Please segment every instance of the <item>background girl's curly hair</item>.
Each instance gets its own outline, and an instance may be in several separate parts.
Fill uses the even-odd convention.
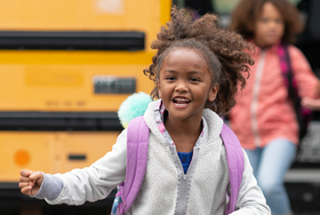
[[[263,5],[267,2],[272,3],[279,11],[283,18],[285,26],[285,31],[282,40],[288,43],[295,43],[295,36],[303,31],[304,25],[300,17],[299,11],[292,4],[286,0],[242,0],[235,9],[232,14],[231,24],[229,25],[230,30],[236,31],[242,35],[243,35],[245,39],[250,39],[254,37],[254,28],[257,21],[261,13]]]
[[[158,76],[163,59],[171,52],[165,50],[173,50],[174,46],[178,47],[192,48],[197,49],[201,52],[207,63],[209,69],[213,70],[212,73],[214,82],[219,84],[219,90],[216,98],[213,104],[206,104],[206,107],[210,107],[214,112],[228,114],[230,110],[235,104],[234,96],[237,91],[239,81],[244,88],[246,81],[241,72],[248,72],[249,68],[247,64],[252,65],[253,61],[248,53],[243,50],[253,48],[238,34],[229,30],[220,28],[217,16],[211,14],[207,14],[199,18],[194,20],[192,11],[185,9],[178,10],[174,6],[171,11],[171,22],[167,22],[167,27],[162,26],[161,30],[157,35],[157,40],[153,41],[151,45],[151,49],[158,49],[157,53],[152,58],[152,63],[149,68],[144,70],[144,74],[154,81],[155,87],[150,95],[154,98],[159,98],[158,91]],[[222,64],[220,71],[214,71],[214,68],[220,68],[212,65],[213,61],[208,61],[211,56],[204,50],[208,48],[216,56],[218,60],[216,64]],[[193,41],[184,43],[183,40],[189,40],[190,39]],[[190,45],[193,43],[201,43],[201,45]]]

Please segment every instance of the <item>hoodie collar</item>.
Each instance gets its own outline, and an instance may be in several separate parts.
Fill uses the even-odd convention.
[[[209,109],[204,109],[202,117],[203,119],[203,135],[200,141],[199,146],[203,144],[208,144],[216,141],[217,138],[219,138],[222,129],[223,123],[223,121],[216,113]],[[144,116],[146,123],[150,129],[150,130],[156,137],[160,142],[161,143],[167,145],[166,139],[165,138],[163,134],[161,133],[157,123],[155,112],[158,109],[159,112],[159,105],[161,101],[162,100],[156,100],[158,101],[151,102],[148,107],[148,108],[145,113]]]
[[[261,54],[262,50],[266,50],[267,52],[276,53],[280,44],[281,44],[281,41],[276,42],[276,43],[271,46],[265,47],[267,48],[262,48],[255,43],[253,39],[249,39],[248,42],[254,46],[255,50],[253,54],[256,55],[257,55]]]

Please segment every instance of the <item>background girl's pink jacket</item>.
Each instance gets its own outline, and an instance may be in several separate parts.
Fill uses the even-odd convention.
[[[242,145],[246,149],[253,149],[257,147],[263,147],[273,139],[282,137],[288,139],[298,145],[298,126],[296,122],[296,118],[293,106],[291,102],[288,98],[287,88],[284,84],[284,79],[281,72],[280,65],[280,61],[277,52],[278,43],[267,50],[262,50],[257,46],[255,51],[251,56],[256,63],[250,67],[250,76],[243,90],[238,92],[236,99],[237,102],[230,115],[230,119],[231,127],[238,137]],[[318,81],[311,69],[305,57],[299,49],[294,46],[290,45],[289,50],[293,72],[298,84],[300,97],[306,97],[317,98],[316,88]]]

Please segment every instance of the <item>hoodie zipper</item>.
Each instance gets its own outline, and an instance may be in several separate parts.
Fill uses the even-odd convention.
[[[262,50],[257,66],[256,74],[255,79],[253,90],[253,97],[251,105],[251,110],[252,128],[254,136],[254,143],[256,147],[260,147],[261,143],[261,141],[258,129],[258,125],[257,114],[258,104],[259,94],[261,82],[262,77],[264,68],[265,60],[266,50]]]
[[[186,173],[184,173],[184,170],[181,162],[176,149],[175,144],[171,149],[172,154],[174,155],[175,161],[176,166],[182,174],[180,175],[179,173],[179,177],[181,177],[181,180],[178,186],[178,196],[175,210],[174,215],[179,215],[186,214],[187,210],[187,207],[188,197],[190,194],[190,188],[186,185],[189,184],[192,179],[192,175],[194,171],[194,166],[196,161],[194,160],[197,155],[196,154],[198,153],[199,149],[198,147],[194,147],[193,150],[193,155],[188,169]]]

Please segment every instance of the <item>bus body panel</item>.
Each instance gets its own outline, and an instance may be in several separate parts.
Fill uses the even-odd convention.
[[[0,0],[0,153],[0,184],[4,185],[18,182],[20,169],[28,169],[50,173],[63,173],[73,169],[87,167],[110,151],[122,129],[116,114],[121,103],[134,92],[142,91],[148,94],[153,90],[154,84],[142,71],[152,63],[152,56],[156,53],[150,46],[160,29],[170,18],[171,0],[70,0],[66,1],[58,0],[16,0],[12,1]],[[139,41],[145,43],[139,45],[140,49],[131,49],[130,44],[136,40],[129,35],[139,35]],[[114,48],[114,42],[129,44],[127,48]],[[29,42],[35,43],[35,47],[28,46]],[[7,46],[7,42],[12,42],[13,46]],[[51,43],[46,46],[46,41]],[[55,42],[60,45],[55,47]]]

